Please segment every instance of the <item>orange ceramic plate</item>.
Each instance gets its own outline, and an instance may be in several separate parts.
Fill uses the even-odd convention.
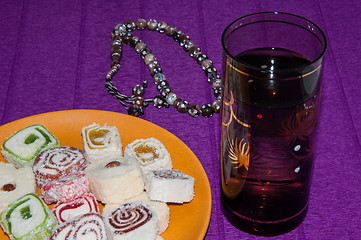
[[[144,120],[123,114],[108,111],[90,110],[68,110],[42,114],[29,117],[22,119],[0,126],[0,144],[13,133],[29,125],[36,124],[42,124],[57,137],[62,146],[70,146],[82,148],[82,142],[81,131],[82,127],[89,125],[95,122],[103,125],[116,126],[121,136],[123,147],[136,139],[154,137],[161,141],[169,151],[173,163],[174,169],[178,169],[195,178],[195,196],[191,202],[183,205],[170,205],[170,221],[168,229],[161,236],[166,240],[176,239],[179,240],[202,240],[206,233],[210,219],[211,207],[211,194],[209,182],[203,167],[194,154],[181,140],[166,130],[154,124]],[[0,239],[6,239],[5,235],[0,229]],[[1,155],[0,161],[5,161]]]

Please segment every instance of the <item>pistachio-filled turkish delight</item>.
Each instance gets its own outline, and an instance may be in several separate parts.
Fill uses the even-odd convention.
[[[53,230],[57,224],[57,219],[48,207],[37,195],[33,193],[29,193],[20,198],[13,202],[1,213],[0,218],[0,222],[3,229],[8,235],[12,240],[41,240],[49,238]]]
[[[43,125],[37,124],[35,125],[31,125],[14,133],[8,138],[4,141],[1,147],[1,152],[5,159],[7,161],[14,164],[18,168],[28,166],[32,166],[35,158],[43,151],[52,147],[60,146],[58,139],[47,129]]]

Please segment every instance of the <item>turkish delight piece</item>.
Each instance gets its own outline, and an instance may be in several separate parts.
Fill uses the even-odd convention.
[[[62,223],[66,221],[75,217],[83,214],[92,212],[99,213],[99,207],[96,199],[92,194],[88,193],[70,202],[59,202],[52,207],[52,211],[57,218],[59,223]]]
[[[129,202],[136,201],[141,201],[147,204],[152,210],[156,212],[158,219],[158,223],[159,227],[158,234],[162,234],[168,228],[170,217],[170,211],[169,207],[165,202],[155,201],[150,200],[149,195],[145,192],[142,193],[125,201]],[[123,203],[109,203],[111,204],[106,204],[103,209],[102,216],[106,216],[112,211],[122,204]]]
[[[54,230],[49,240],[73,240],[77,239],[92,240],[104,240],[108,239],[105,225],[103,216],[98,213],[90,212],[92,213],[87,213],[80,215],[65,222],[57,226]]]
[[[103,126],[94,123],[88,126],[83,127],[81,132],[83,141],[83,147],[88,156],[89,161],[92,163],[101,160],[113,157],[122,157],[122,145],[121,138],[119,134],[118,129],[114,126],[109,126],[105,125]]]
[[[100,201],[105,204],[110,203],[118,203],[142,193],[144,189],[144,183],[141,169],[138,163],[133,159],[123,157],[121,158],[112,159],[95,163],[90,165],[84,170],[88,178],[91,193]]]
[[[143,171],[145,176],[149,170],[172,169],[172,163],[170,155],[168,151],[163,144],[158,140],[154,138],[148,138],[146,139],[138,139],[127,145],[124,151],[124,155],[132,157],[138,161]]]
[[[41,188],[49,182],[63,177],[67,175],[72,175],[76,173],[85,169],[87,165],[87,161],[85,152],[79,148],[71,147],[63,146],[65,147],[56,147],[48,149],[39,154],[36,158],[34,162],[33,169],[37,185]]]
[[[1,147],[1,152],[7,162],[14,164],[18,168],[29,166],[32,166],[35,159],[41,152],[47,149],[58,146],[60,145],[58,140],[45,126],[38,124],[34,125],[31,125],[20,130],[16,132],[4,141]]]
[[[31,168],[27,167],[16,169],[13,164],[0,162],[0,212],[7,208],[10,203],[14,201],[28,193],[32,192],[35,193],[37,192],[34,175]]]
[[[111,212],[105,219],[105,223],[109,230],[109,236],[111,239],[118,240],[138,239],[147,240],[153,240],[157,237],[158,227],[158,222],[157,218],[156,213],[152,211],[150,207],[144,203],[140,201],[134,202],[127,202],[121,205],[116,209]]]
[[[147,177],[146,176],[145,188],[148,193],[151,200],[157,201],[161,201],[169,203],[182,203],[189,202],[193,199],[194,195],[194,178],[186,174],[179,170],[152,170],[154,171],[149,171]]]
[[[67,175],[58,179],[51,181],[43,186],[41,189],[42,197],[47,204],[50,204],[58,202],[69,202],[89,192],[89,183],[87,178],[84,172],[80,172],[73,175]]]
[[[1,225],[3,229],[8,235],[12,240],[23,240],[27,239],[38,240],[48,239],[52,233],[53,230],[57,224],[57,219],[48,207],[37,195],[33,193],[29,193],[20,198],[13,202],[1,213],[0,218]]]

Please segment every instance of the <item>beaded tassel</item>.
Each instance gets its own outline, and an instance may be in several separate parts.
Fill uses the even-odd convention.
[[[210,117],[215,113],[219,113],[221,108],[221,80],[219,75],[211,60],[190,40],[190,37],[177,28],[162,21],[158,22],[151,18],[148,22],[144,19],[139,19],[135,22],[130,19],[123,24],[118,24],[111,33],[111,69],[106,76],[105,87],[110,94],[116,97],[121,104],[125,107],[130,115],[137,116],[144,114],[144,109],[152,102],[155,107],[159,108],[173,106],[179,113],[187,113],[193,117],[197,117],[201,115],[205,117]],[[195,103],[191,105],[186,101],[181,99],[172,90],[167,82],[159,63],[153,53],[140,38],[133,36],[131,32],[136,29],[141,30],[146,29],[159,32],[173,38],[193,60],[197,62],[205,73],[217,99],[210,104],[205,104],[201,107]],[[122,49],[123,43],[128,44],[141,56],[148,68],[160,94],[151,99],[144,99],[143,96],[148,82],[144,80],[142,85],[138,84],[133,87],[131,97],[121,94],[115,86],[112,81],[113,76],[120,70],[120,61],[122,57]],[[128,103],[131,107],[126,107]]]

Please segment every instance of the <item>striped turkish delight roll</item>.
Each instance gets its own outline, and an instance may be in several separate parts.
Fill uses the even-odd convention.
[[[118,129],[114,126],[108,126],[106,125],[102,126],[94,123],[90,125],[82,128],[81,135],[82,133],[83,145],[84,149],[88,156],[89,161],[92,162],[97,161],[111,157],[122,157],[122,147],[121,138],[119,134]]]
[[[33,172],[34,172],[37,185],[41,188],[47,183],[51,181],[55,180],[67,175],[71,175],[76,173],[85,169],[87,164],[86,156],[84,151],[80,149],[72,147],[55,147],[44,151],[35,159],[33,167]]]
[[[127,200],[127,202],[137,201],[141,201],[148,205],[157,215],[158,219],[158,226],[159,224],[158,234],[162,234],[168,227],[170,218],[170,210],[168,206],[165,202],[153,201],[151,201],[147,193],[143,191],[143,193],[132,198]],[[106,216],[112,211],[122,204],[122,203],[113,203],[109,204],[106,204],[103,209],[102,216]]]
[[[14,164],[18,168],[28,166],[32,166],[35,158],[43,151],[52,147],[59,146],[59,142],[57,138],[48,130],[42,125],[38,124],[36,125],[32,125],[18,131],[12,135],[4,141],[1,147],[1,152],[5,159],[7,161]]]
[[[139,162],[145,175],[149,170],[172,169],[172,163],[170,155],[168,151],[162,143],[158,140],[154,138],[149,138],[147,139],[138,139],[127,145],[124,151],[124,155],[135,158]]]
[[[84,172],[80,172],[73,175],[67,175],[58,179],[52,181],[44,185],[41,189],[42,197],[44,201],[48,204],[59,202],[69,202],[89,192],[89,183],[87,178]]]
[[[109,236],[111,239],[118,240],[132,239],[153,240],[157,237],[158,227],[158,222],[157,218],[156,213],[151,210],[146,204],[140,201],[135,202],[127,202],[121,205],[116,209],[111,212],[105,219],[105,223],[108,228]]]
[[[96,199],[92,194],[88,193],[81,197],[73,200],[74,201],[68,202],[59,202],[55,204],[52,210],[52,211],[57,218],[59,223],[62,223],[66,221],[75,217],[83,214],[92,212],[99,213],[99,207]]]
[[[154,170],[149,172],[146,178],[145,188],[148,193],[151,200],[157,201],[161,201],[171,203],[180,203],[189,202],[193,199],[194,195],[194,178],[178,170]]]
[[[4,210],[10,203],[25,195],[26,194],[31,192],[36,193],[37,190],[36,187],[34,175],[31,168],[27,167],[16,169],[12,164],[0,162],[0,212]]]
[[[99,213],[95,213],[87,213],[80,215],[65,222],[57,226],[51,235],[50,240],[104,240],[108,239],[105,226],[104,219]]]
[[[98,200],[105,204],[110,203],[118,203],[142,193],[144,189],[144,183],[140,166],[134,159],[126,158],[116,158],[91,164],[84,170],[88,178],[90,190]]]
[[[3,229],[8,235],[10,239],[25,240],[25,239],[30,240],[30,239],[35,240],[49,239],[50,235],[57,224],[57,219],[51,211],[47,206],[37,195],[33,193],[29,193],[20,198],[13,202],[1,213],[0,218],[1,225]]]

